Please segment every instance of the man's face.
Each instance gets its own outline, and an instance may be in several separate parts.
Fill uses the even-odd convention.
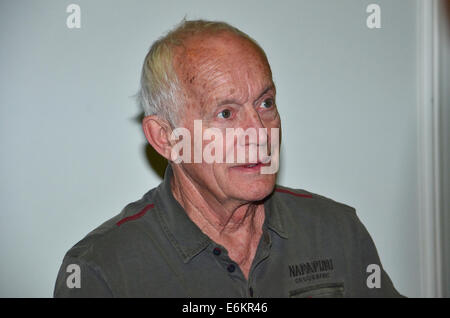
[[[250,167],[249,151],[258,154],[258,147],[266,147],[266,151],[270,154],[271,128],[281,128],[280,118],[275,105],[275,88],[268,63],[252,43],[228,32],[212,37],[198,37],[188,40],[175,58],[176,71],[185,89],[186,106],[181,113],[179,126],[187,128],[192,135],[192,147],[194,151],[194,120],[202,120],[202,132],[209,128],[216,128],[222,132],[223,140],[223,163],[207,163],[203,158],[201,163],[180,163],[186,174],[198,187],[204,195],[213,196],[220,201],[235,200],[246,202],[260,200],[271,193],[275,184],[276,174],[261,174],[261,163]],[[226,139],[226,128],[241,128],[245,131],[250,128],[257,132],[257,140],[251,142],[250,138],[240,139],[236,137]],[[237,162],[236,153],[245,149],[245,162]],[[259,138],[259,128],[266,128],[265,138]],[[226,157],[233,150],[235,155],[233,162],[229,162]],[[203,149],[210,143],[209,139],[203,141]],[[259,151],[258,162],[264,160]]]

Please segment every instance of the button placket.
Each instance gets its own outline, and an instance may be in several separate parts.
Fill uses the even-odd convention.
[[[213,254],[217,256],[221,255],[221,251],[222,252],[220,248],[219,247],[215,247],[213,250]]]
[[[228,258],[223,252],[224,252],[222,248],[217,246],[214,249],[213,247],[212,253],[217,257],[218,257],[220,263],[225,265],[227,272],[231,273],[235,273],[236,271],[236,266],[231,259]]]
[[[265,228],[263,228],[263,231],[261,241],[254,259],[255,264],[253,264],[249,274],[247,289],[248,293],[248,296],[252,298],[254,297],[254,289],[253,276],[256,269],[264,260],[266,260],[269,255],[272,243],[269,231]]]

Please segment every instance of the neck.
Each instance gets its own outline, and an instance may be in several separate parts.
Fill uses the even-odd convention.
[[[265,217],[264,205],[260,202],[243,202],[238,200],[226,199],[220,199],[203,189],[184,173],[181,167],[173,168],[173,176],[171,186],[172,192],[175,198],[185,210],[188,216],[201,230],[204,233],[214,241],[223,246],[228,250],[229,257],[238,264],[246,279],[248,279],[251,267],[262,233],[262,227]]]
[[[248,239],[256,233],[260,233],[264,219],[264,205],[260,202],[249,202],[233,199],[225,198],[227,199],[220,198],[202,188],[183,171],[181,167],[173,167],[173,176],[171,184],[172,192],[175,198],[184,209],[192,221],[206,234],[212,238],[224,239],[238,233],[245,233]]]

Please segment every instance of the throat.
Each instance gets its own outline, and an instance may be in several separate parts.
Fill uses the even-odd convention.
[[[253,262],[262,233],[262,228],[265,218],[264,202],[260,201],[256,202],[238,202],[226,205],[219,201],[213,198],[209,198],[207,194],[201,193],[195,185],[180,177],[184,182],[175,183],[173,178],[171,186],[174,198],[178,201],[185,211],[187,215],[198,228],[214,242],[226,248],[228,252],[228,256],[239,266],[247,279]]]

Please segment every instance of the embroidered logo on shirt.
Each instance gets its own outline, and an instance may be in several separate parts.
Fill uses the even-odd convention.
[[[334,270],[332,258],[327,259],[317,260],[294,264],[289,265],[289,273],[290,277],[295,279],[295,283],[307,282],[315,280],[325,279],[330,277],[330,273]]]

